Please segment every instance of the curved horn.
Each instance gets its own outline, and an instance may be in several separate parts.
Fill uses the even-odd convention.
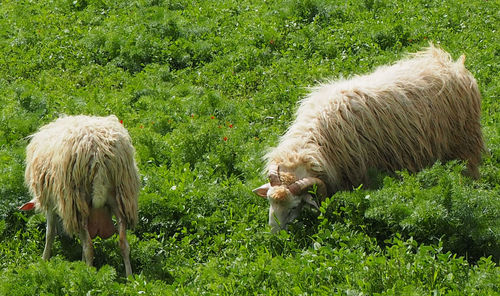
[[[301,194],[310,187],[316,184],[317,188],[317,192],[316,193],[318,196],[325,197],[327,196],[327,189],[325,184],[321,179],[314,177],[306,177],[295,182],[288,187],[291,193],[295,195],[299,195]]]
[[[268,175],[270,182],[271,186],[277,186],[281,185],[281,181],[279,177],[279,166],[275,164],[271,164],[269,167],[269,175]]]

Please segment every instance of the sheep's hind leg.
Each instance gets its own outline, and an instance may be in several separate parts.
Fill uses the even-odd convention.
[[[129,255],[130,255],[130,249],[129,244],[126,237],[126,223],[123,218],[118,215],[117,216],[118,220],[119,236],[119,244],[124,262],[127,277],[131,275],[133,273],[132,272]]]
[[[79,234],[82,246],[82,260],[85,261],[88,266],[92,266],[93,262],[94,253],[92,240],[89,233],[88,229],[88,225],[86,221],[85,221],[82,226],[83,226]]]
[[[54,211],[49,210],[46,214],[46,239],[45,246],[42,257],[45,261],[46,260],[50,259],[51,255],[51,251],[55,235],[56,227],[56,215]]]

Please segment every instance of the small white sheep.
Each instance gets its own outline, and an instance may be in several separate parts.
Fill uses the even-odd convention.
[[[137,224],[138,193],[140,188],[140,182],[134,156],[135,151],[127,131],[115,116],[102,117],[80,116],[67,116],[41,127],[39,131],[31,136],[31,140],[26,151],[25,182],[34,199],[19,208],[23,210],[38,209],[45,213],[47,222],[46,244],[43,254],[44,259],[49,260],[54,238],[57,214],[61,219],[64,229],[70,235],[79,234],[83,250],[82,258],[88,265],[92,265],[94,254],[92,240],[97,235],[103,238],[108,238],[116,232],[112,218],[113,214],[117,219],[120,249],[123,257],[127,276],[132,274],[129,256],[130,250],[126,235],[126,229]]]
[[[476,179],[479,175],[478,167],[484,147],[480,124],[480,93],[475,79],[464,66],[465,56],[454,62],[448,53],[432,45],[426,50],[418,53],[393,65],[379,67],[373,73],[321,85],[317,87],[300,103],[295,120],[288,130],[281,138],[278,146],[274,148],[265,156],[270,182],[254,190],[259,196],[267,197],[270,203],[269,222],[274,232],[284,227],[298,215],[304,204],[318,205],[307,192],[315,184],[320,196],[330,195],[339,190],[349,190],[356,186],[368,183],[368,170],[372,169],[392,172],[403,168],[415,172],[440,160],[444,161],[455,159],[467,161],[467,174]]]

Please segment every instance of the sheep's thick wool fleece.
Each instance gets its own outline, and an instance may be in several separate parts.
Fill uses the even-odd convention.
[[[475,79],[464,66],[464,56],[454,63],[448,53],[431,45],[428,49],[413,55],[392,65],[379,67],[371,74],[356,76],[349,79],[326,83],[312,89],[311,93],[301,101],[294,122],[280,140],[279,145],[266,155],[267,169],[274,163],[291,169],[303,166],[314,176],[322,178],[328,186],[330,192],[343,189],[349,189],[367,181],[367,173],[370,168],[391,171],[406,169],[414,172],[432,164],[437,160],[459,159],[468,161],[470,167],[477,167],[484,146],[480,126],[480,93]]]
[[[115,204],[114,208],[118,209],[128,225],[133,226],[137,221],[137,197],[139,189],[139,181],[137,168],[134,159],[134,149],[127,131],[115,116],[101,117],[81,116],[62,117],[44,126],[32,136],[26,151],[26,160],[25,181],[35,200],[35,206],[45,212],[54,210],[62,219],[64,229],[71,234],[78,233],[89,215],[91,207],[99,208],[110,202]]]

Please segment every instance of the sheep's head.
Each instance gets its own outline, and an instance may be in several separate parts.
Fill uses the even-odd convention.
[[[269,200],[270,204],[269,217],[269,223],[273,233],[286,228],[287,224],[294,220],[300,213],[304,205],[308,204],[318,209],[318,205],[309,192],[312,187],[316,186],[318,196],[325,197],[327,192],[324,182],[318,178],[312,177],[308,177],[297,179],[295,174],[288,172],[280,173],[278,165],[272,165],[269,170],[269,182],[253,190],[254,193]]]

